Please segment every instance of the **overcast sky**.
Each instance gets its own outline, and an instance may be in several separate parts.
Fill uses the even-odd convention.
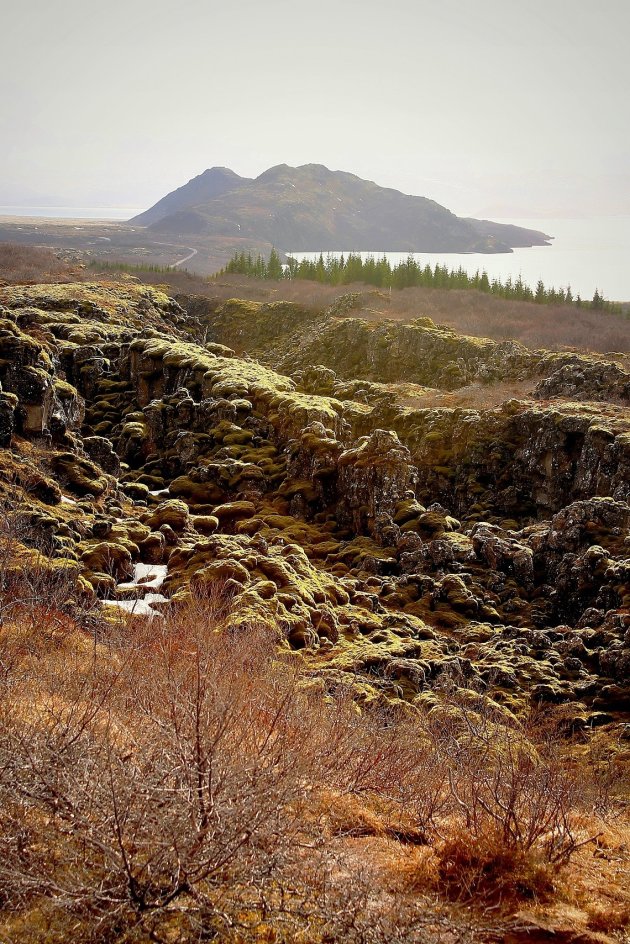
[[[460,214],[526,217],[630,213],[629,0],[339,0],[224,0],[0,0],[0,204],[43,203],[145,207],[211,165],[227,165],[242,175],[255,176],[274,164],[322,163],[404,191],[429,196]]]

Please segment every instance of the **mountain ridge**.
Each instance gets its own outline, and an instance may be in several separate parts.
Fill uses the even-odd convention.
[[[186,184],[167,194],[149,209],[133,218],[133,222],[149,225],[179,210],[184,206],[194,205],[197,200],[202,201],[219,195],[229,189],[234,189],[251,179],[243,178],[227,167],[214,167],[205,170],[199,175],[193,178]]]
[[[394,251],[511,252],[514,247],[548,245],[550,237],[545,233],[488,221],[460,217],[430,198],[405,194],[393,188],[385,188],[345,171],[332,171],[323,165],[311,163],[295,167],[282,163],[267,169],[255,179],[241,177],[228,168],[213,167],[164,197],[148,210],[129,221],[163,234],[223,236],[244,236],[269,242],[286,251],[349,250],[366,251]]]

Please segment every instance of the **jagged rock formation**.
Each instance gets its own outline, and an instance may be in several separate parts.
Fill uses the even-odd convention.
[[[299,649],[325,685],[351,684],[359,698],[430,707],[438,702],[442,680],[486,691],[506,711],[518,712],[533,701],[566,705],[571,727],[611,723],[630,710],[630,417],[627,410],[627,372],[606,358],[529,351],[519,345],[462,337],[427,320],[379,325],[281,304],[187,302],[187,311],[155,290],[127,283],[0,288],[0,476],[2,487],[29,527],[21,552],[44,547],[49,565],[74,573],[78,594],[126,600],[135,564],[167,565],[164,606],[183,606],[192,593],[218,592],[231,602],[224,619],[233,624],[265,623],[276,628],[279,644]],[[529,378],[533,395],[489,409],[423,408],[408,401],[396,384],[428,385],[441,390]]]

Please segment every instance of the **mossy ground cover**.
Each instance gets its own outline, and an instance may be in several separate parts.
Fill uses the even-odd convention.
[[[150,485],[165,486],[192,509],[185,522],[156,517],[148,524],[157,532],[166,524],[184,543],[217,530],[257,539],[289,541],[303,548],[308,559],[338,582],[397,565],[396,550],[370,534],[370,503],[356,506],[351,518],[369,533],[353,535],[346,522],[322,532],[315,527],[313,518],[336,520],[327,490],[337,464],[351,463],[352,475],[376,474],[380,466],[386,479],[394,467],[388,454],[366,451],[366,443],[340,453],[353,429],[379,416],[378,395],[373,406],[300,391],[294,382],[250,360],[226,357],[173,336],[172,305],[161,294],[133,287],[83,285],[79,291],[70,286],[47,286],[16,290],[7,299],[13,312],[28,305],[27,327],[50,332],[45,346],[24,332],[12,335],[28,357],[38,359],[51,371],[49,349],[72,328],[62,356],[84,363],[79,355],[88,345],[106,345],[116,357],[136,356],[140,387],[132,369],[129,375],[99,374],[86,417],[95,432],[109,434],[136,470],[126,486],[136,501],[149,500]],[[441,540],[446,559],[468,561],[471,542],[455,518],[427,510],[431,497],[454,498],[459,508],[467,504],[468,520],[518,526],[520,521],[495,511],[498,485],[514,488],[511,470],[519,453],[529,449],[532,425],[549,425],[565,436],[584,431],[595,441],[617,442],[621,453],[628,422],[621,408],[562,403],[562,410],[523,405],[517,410],[479,411],[394,409],[389,417],[422,473],[418,497],[401,502],[391,521],[404,534],[417,535],[425,544]],[[164,411],[169,388],[174,393],[181,378],[190,381],[196,396],[217,400],[227,396],[237,423],[221,419],[191,443],[201,471],[197,473],[164,442],[157,442],[154,423],[142,410],[146,400]],[[503,600],[487,586],[473,565],[473,581],[482,581],[476,593],[419,594],[396,587],[383,593],[372,619],[379,623],[378,607],[401,608],[408,618],[422,619],[445,634],[479,612],[500,613]],[[55,478],[77,498],[106,496],[116,485],[92,462],[71,451],[55,453],[50,461]],[[262,338],[280,318],[285,335],[290,331],[296,312],[231,302],[222,313],[223,320],[254,319]],[[412,329],[421,332],[428,346],[460,343],[457,336],[420,319]],[[299,439],[298,459],[305,471],[288,473],[284,451]],[[623,551],[623,534],[612,547],[609,532],[593,524],[591,536],[618,552]],[[468,338],[474,356],[494,356],[495,343]],[[61,401],[76,395],[76,387],[58,375],[54,384]],[[149,316],[151,336],[122,339],[138,328],[136,319]],[[512,606],[511,619],[526,625],[531,608],[526,596],[519,611]],[[379,335],[382,350],[392,350],[394,327],[388,325]],[[318,644],[311,611],[306,610],[308,648]],[[536,511],[522,494],[518,518],[526,522]],[[114,565],[112,561],[87,569],[102,574]],[[165,457],[152,460],[150,473],[146,461],[156,447]],[[261,514],[260,500],[266,494],[272,513]],[[294,573],[284,578],[298,587],[302,579]],[[315,423],[328,432],[304,432]],[[342,330],[353,332],[353,322],[345,320]],[[110,544],[125,551],[123,538]],[[365,328],[372,337],[377,329],[371,324]],[[268,586],[263,591],[268,601],[273,596]],[[254,488],[254,504],[245,496]],[[86,386],[85,373],[75,378]],[[255,429],[263,423],[265,438]],[[132,513],[143,517],[141,506]]]
[[[146,595],[129,583],[137,563],[167,568],[154,627],[170,626],[176,640],[178,621],[212,601],[212,631],[224,638],[246,638],[263,628],[272,635],[276,657],[300,668],[302,689],[326,704],[342,692],[358,718],[372,711],[417,725],[460,717],[456,705],[467,705],[467,724],[480,725],[479,705],[514,732],[539,710],[560,717],[567,759],[606,739],[608,761],[621,770],[628,761],[624,737],[629,698],[630,420],[621,402],[531,398],[474,408],[409,404],[410,389],[383,380],[382,368],[413,376],[416,353],[422,349],[427,383],[444,392],[488,367],[488,386],[511,372],[539,370],[546,357],[458,336],[421,320],[401,331],[392,326],[364,328],[348,318],[343,330],[321,314],[232,302],[224,309],[220,341],[165,296],[134,285],[90,284],[2,288],[5,354],[1,369],[4,447],[0,451],[3,538],[0,548],[0,589],[23,607],[34,589],[58,587],[55,611],[80,620],[81,631],[114,648],[131,629],[122,616],[100,602]],[[347,352],[334,347],[357,336],[371,362],[350,379],[335,373]],[[310,337],[303,363],[285,375],[276,368],[290,350],[296,325]],[[396,843],[382,800],[365,799],[362,816]],[[265,351],[264,362],[236,355],[246,324]],[[446,884],[465,868],[461,849],[433,865]],[[41,425],[19,412],[26,393],[35,389]]]
[[[80,431],[65,431],[66,447],[47,457],[54,487],[66,489],[75,501],[112,503],[124,496],[117,519],[143,520],[146,531],[131,541],[117,523],[109,531],[97,562],[98,536],[66,541],[64,552],[81,561],[100,594],[114,592],[116,575],[144,555],[168,562],[176,592],[185,594],[196,569],[217,563],[202,542],[212,535],[232,535],[264,550],[246,552],[275,560],[274,547],[297,546],[307,569],[276,562],[275,581],[263,572],[258,580],[235,581],[234,589],[263,619],[283,621],[289,642],[314,653],[353,636],[342,628],[357,622],[344,581],[359,581],[363,625],[387,635],[387,621],[393,612],[418,633],[429,627],[442,639],[442,654],[461,644],[452,638],[475,617],[525,628],[535,627],[540,604],[515,578],[509,562],[522,551],[502,551],[505,571],[499,583],[471,540],[470,530],[478,521],[503,530],[503,544],[521,541],[519,529],[568,499],[608,488],[622,498],[627,415],[614,404],[510,402],[495,410],[419,409],[408,406],[409,389],[393,390],[382,383],[336,382],[329,366],[288,378],[252,359],[238,358],[217,343],[191,343],[192,327],[165,296],[142,287],[86,284],[5,289],[4,301],[11,312],[27,312],[11,334],[28,366],[50,373],[60,403],[85,394],[87,407],[82,431],[110,437],[124,462],[119,482],[80,452]],[[484,365],[492,370],[536,372],[542,361],[555,369],[559,356],[548,357],[474,338],[465,339],[422,318],[407,326],[327,320],[290,307],[230,301],[219,313],[223,334],[238,334],[247,322],[263,347],[271,336],[286,346],[300,322],[326,362],[338,366],[332,352],[362,349],[364,336],[379,351],[408,359],[416,348],[433,359],[423,367],[430,382],[451,386],[451,365]],[[562,685],[558,664],[545,661],[539,674],[516,671],[520,659],[512,652],[501,677],[515,681],[519,691],[546,674],[550,685]],[[624,533],[593,522],[588,533],[611,554],[624,555]],[[573,454],[578,446],[586,456],[600,447],[613,456],[612,466],[599,460],[586,483]],[[555,488],[555,464],[544,465],[553,451],[570,454],[566,473],[575,476],[570,488]],[[398,437],[371,440],[371,431],[383,421]],[[192,569],[177,555],[198,545]],[[464,571],[447,589],[444,567]],[[65,371],[54,372],[50,355],[59,349]],[[317,610],[320,593],[332,598],[330,613]],[[614,583],[613,600],[624,601],[622,575]],[[414,371],[395,358],[385,370]],[[404,574],[411,565],[424,577]],[[169,500],[150,494],[167,489]],[[550,444],[532,445],[542,434]]]

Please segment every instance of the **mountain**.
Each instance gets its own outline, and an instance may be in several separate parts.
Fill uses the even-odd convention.
[[[199,204],[203,204],[230,191],[236,190],[240,187],[252,181],[248,178],[241,177],[229,168],[221,167],[213,167],[192,179],[185,185],[171,192],[161,199],[151,208],[135,217],[132,222],[148,226],[183,209]]]
[[[154,207],[130,221],[145,225],[155,232],[174,235],[237,236],[268,242],[287,251],[345,250],[404,251],[509,252],[515,246],[548,245],[550,237],[541,232],[484,221],[460,218],[441,205],[425,197],[406,195],[394,189],[381,187],[347,172],[331,171],[323,165],[311,164],[295,167],[282,164],[267,170],[255,179],[244,178],[225,168],[212,168],[162,199]]]

